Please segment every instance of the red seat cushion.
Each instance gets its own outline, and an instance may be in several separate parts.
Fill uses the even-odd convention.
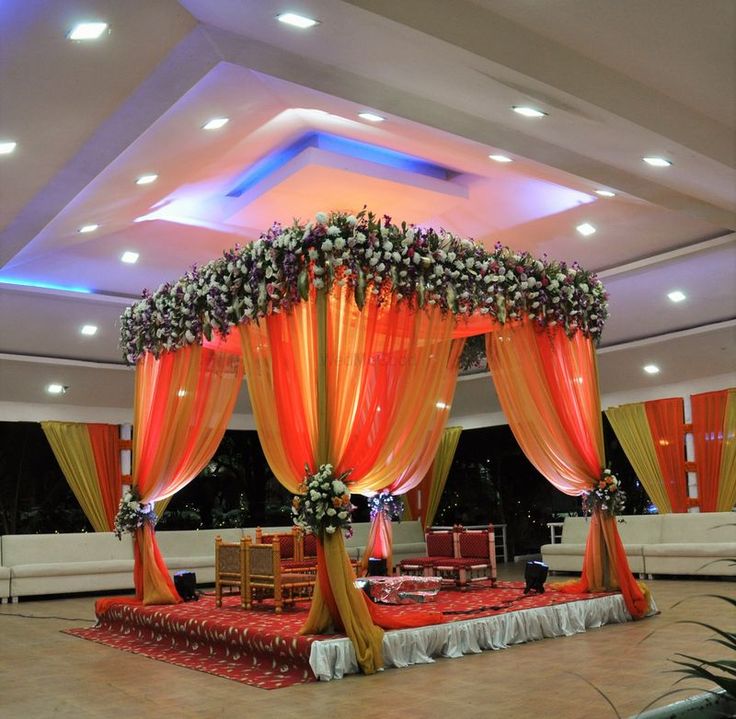
[[[454,541],[453,532],[429,532],[426,536],[427,552],[430,557],[454,557]]]
[[[440,557],[418,557],[414,558],[403,559],[400,563],[401,566],[431,566],[442,559],[444,559]]]
[[[454,558],[441,559],[434,563],[438,566],[460,568],[466,568],[472,566],[491,566],[488,557],[469,557],[467,558],[454,559]]]
[[[490,552],[489,533],[486,529],[482,531],[468,531],[464,532],[459,535],[459,552],[461,557],[466,558],[484,558],[487,562],[490,558]]]

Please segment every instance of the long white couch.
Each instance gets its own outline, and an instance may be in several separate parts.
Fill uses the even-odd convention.
[[[111,533],[71,533],[38,535],[7,535],[0,537],[0,597],[4,600],[25,596],[133,589],[133,549],[131,536],[125,535],[121,542]],[[198,583],[214,583],[214,539],[219,534],[226,541],[238,541],[245,534],[255,538],[255,528],[175,531],[161,531],[156,534],[158,544],[171,573],[187,570],[196,572]],[[404,557],[427,553],[423,532],[419,521],[394,524],[394,556],[396,564]],[[351,558],[360,559],[367,543],[369,523],[354,523],[354,535],[345,542]],[[266,532],[291,531],[291,527],[264,528]]]
[[[736,576],[736,567],[727,559],[736,559],[736,512],[651,515],[623,515],[618,527],[632,572],[642,575],[670,574],[683,575]],[[542,546],[543,561],[554,571],[580,572],[590,520],[583,517],[567,517],[564,522],[561,542]]]

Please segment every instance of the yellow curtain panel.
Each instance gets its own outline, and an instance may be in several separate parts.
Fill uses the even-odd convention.
[[[723,429],[724,440],[721,461],[719,490],[716,511],[731,511],[736,503],[736,389],[729,389]]]
[[[433,463],[430,469],[429,475],[427,505],[425,523],[425,527],[429,527],[433,524],[447,480],[462,430],[462,427],[449,427],[445,429]]]
[[[664,479],[657,458],[644,404],[636,403],[610,408],[605,411],[614,431],[646,492],[661,514],[673,512],[665,486]]]

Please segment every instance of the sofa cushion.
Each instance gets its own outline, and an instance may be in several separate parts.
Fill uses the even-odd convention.
[[[38,563],[47,564],[59,562],[64,563],[83,561],[132,560],[133,554],[132,539],[130,535],[123,535],[122,540],[118,540],[112,532],[98,533],[87,533],[12,535],[2,536],[3,565],[8,567]]]
[[[638,545],[649,544],[654,544],[660,542],[661,538],[662,517],[659,515],[626,515],[618,518],[617,526],[621,539],[624,544]]]
[[[222,528],[220,529],[161,531],[156,533],[156,539],[159,547],[166,561],[171,557],[193,557],[211,555],[214,566],[215,538],[220,535],[225,542],[239,542],[242,535],[240,528]]]
[[[542,546],[541,551],[543,555],[567,556],[584,555],[586,544],[567,544],[561,543],[559,544],[547,544]],[[630,544],[624,544],[625,553],[630,556],[643,556],[644,545]]]
[[[398,544],[394,541],[393,548],[393,554],[410,554],[408,553],[419,555],[424,554],[426,550],[426,546],[424,542],[410,543],[402,543]]]
[[[409,521],[393,522],[392,526],[393,542],[395,545],[400,544],[411,544],[424,543],[424,531],[420,521],[414,520]]]
[[[667,543],[650,545],[644,545],[643,549],[645,556],[680,557],[717,557],[734,558],[736,561],[736,543],[729,542],[719,543],[677,543],[671,542]]]
[[[728,512],[716,512],[712,513],[690,513],[662,515],[662,531],[661,542],[668,543],[691,543],[736,542],[736,513]]]
[[[0,566],[0,580],[9,578],[11,573],[10,568],[6,567]]]
[[[133,559],[128,560],[106,560],[101,561],[38,563],[22,565],[16,565],[12,567],[12,574],[13,578],[31,577],[64,576],[102,574],[133,571]]]

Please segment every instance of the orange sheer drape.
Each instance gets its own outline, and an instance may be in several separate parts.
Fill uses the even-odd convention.
[[[730,509],[721,510],[717,509],[724,439],[726,408],[728,397],[728,389],[720,391],[691,395],[692,419],[695,456],[697,471],[698,496],[701,512],[729,511]]]
[[[644,402],[644,406],[658,462],[672,510],[676,513],[686,512],[688,508],[687,479],[685,463],[684,403],[682,398],[671,398]]]
[[[351,469],[349,479],[351,492],[374,492],[398,482],[417,483],[431,460],[416,448],[430,447],[442,433],[462,340],[452,341],[455,318],[434,307],[419,311],[389,295],[380,300],[374,296],[359,310],[349,289],[335,285],[330,293],[315,293],[287,313],[274,314],[239,328],[248,387],[261,443],[272,470],[282,485],[295,492],[304,477],[304,465],[332,464],[337,474]],[[363,671],[371,672],[382,666],[381,644],[368,609],[352,583],[354,578],[340,538],[333,535],[324,538],[324,561],[318,564],[319,579],[304,633],[324,632],[331,624],[344,626],[353,643]]]
[[[122,477],[120,464],[119,425],[89,424],[87,427],[94,457],[101,497],[108,528],[108,531],[112,531],[122,492]]]
[[[580,495],[594,485],[604,469],[604,452],[596,360],[593,343],[579,332],[569,339],[561,326],[541,330],[530,321],[505,325],[487,337],[487,354],[492,376],[500,402],[514,435],[525,454],[538,470],[559,489],[568,495]],[[608,588],[620,588],[629,611],[635,619],[644,616],[648,610],[646,596],[631,574],[614,518],[595,513],[590,527],[581,579],[569,589],[576,591],[592,591]]]
[[[159,359],[146,353],[137,364],[134,415],[133,457],[132,485],[137,488],[142,502],[149,503],[169,497],[188,483],[202,470],[217,449],[233,410],[242,381],[242,364],[239,356],[192,345],[174,352],[164,353]],[[135,564],[134,575],[137,598],[145,604],[165,604],[180,601],[156,543],[153,529],[147,525],[135,534]]]

